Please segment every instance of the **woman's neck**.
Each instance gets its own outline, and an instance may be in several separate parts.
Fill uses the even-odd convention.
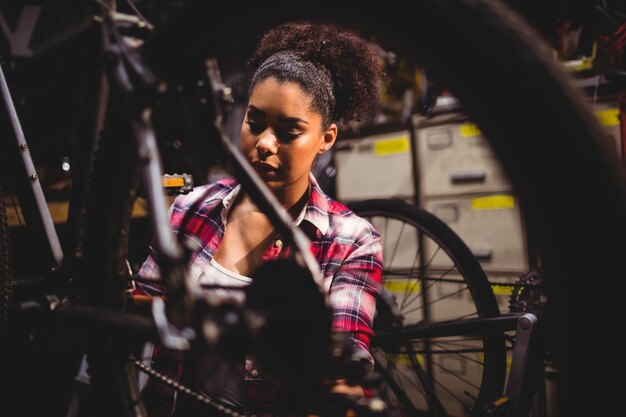
[[[294,193],[274,193],[280,204],[284,209],[286,209],[293,219],[297,218],[301,211],[308,201],[310,194],[310,184],[305,190],[298,195]],[[240,203],[243,206],[256,208],[256,205],[249,194],[245,193],[241,198]]]

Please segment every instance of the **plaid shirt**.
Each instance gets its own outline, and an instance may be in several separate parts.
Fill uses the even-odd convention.
[[[296,221],[311,241],[311,252],[318,261],[324,288],[328,293],[333,313],[333,331],[352,333],[355,344],[368,353],[375,310],[377,289],[382,281],[382,250],[379,233],[365,220],[359,217],[343,205],[331,199],[322,191],[313,175],[310,175],[311,193],[307,204]],[[191,259],[193,266],[202,268],[210,262],[222,241],[229,209],[242,187],[233,179],[227,178],[208,185],[197,187],[191,193],[177,197],[171,209],[171,224],[178,233],[184,232],[186,237],[194,240],[198,245]],[[283,245],[279,235],[266,249],[263,256],[264,261],[288,257],[292,249],[287,245]],[[137,274],[143,278],[158,278],[160,274],[153,256],[149,256]],[[138,283],[138,290],[150,294],[159,294],[160,286]],[[183,219],[188,216],[183,232],[181,230]],[[205,199],[201,204],[195,204],[199,198]]]

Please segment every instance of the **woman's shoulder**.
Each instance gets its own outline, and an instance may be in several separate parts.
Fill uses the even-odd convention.
[[[345,204],[327,196],[327,210],[329,218],[329,229],[333,234],[344,237],[351,237],[358,239],[364,235],[370,236],[376,238],[380,236],[379,232],[375,228],[370,222],[353,211]]]
[[[227,196],[238,184],[234,178],[226,177],[216,181],[195,187],[192,191],[186,194],[177,196],[174,201],[174,205],[175,209],[187,208],[200,202],[200,200],[207,202],[214,200],[221,200]]]
[[[193,219],[199,220],[208,218],[214,215],[214,210],[221,205],[222,201],[227,197],[238,184],[233,178],[224,178],[217,181],[195,187],[190,193],[178,196],[174,201],[171,207],[171,214],[170,221],[172,225],[176,226]]]

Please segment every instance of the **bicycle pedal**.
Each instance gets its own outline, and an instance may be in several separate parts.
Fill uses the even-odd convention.
[[[193,177],[189,174],[163,174],[162,177],[162,183],[163,187],[168,195],[173,196],[173,195],[186,194],[193,190]]]
[[[515,416],[516,410],[516,402],[512,399],[505,395],[503,395],[495,399],[486,405],[483,410],[482,417],[511,417]]]

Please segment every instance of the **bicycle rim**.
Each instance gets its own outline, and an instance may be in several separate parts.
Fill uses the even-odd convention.
[[[499,312],[495,298],[482,268],[465,243],[443,222],[425,210],[401,200],[389,199],[374,199],[349,203],[349,207],[359,215],[369,220],[382,235],[383,251],[383,286],[395,301],[398,311],[403,317],[402,326],[420,325],[458,319],[497,317]],[[391,406],[396,405],[404,415],[419,415],[423,414],[461,416],[476,413],[490,399],[502,392],[505,374],[505,347],[503,334],[488,336],[457,336],[419,339],[415,338],[394,344],[378,343],[375,336],[373,344],[378,369],[387,383],[383,392]],[[385,330],[385,323],[376,317],[374,331]]]

